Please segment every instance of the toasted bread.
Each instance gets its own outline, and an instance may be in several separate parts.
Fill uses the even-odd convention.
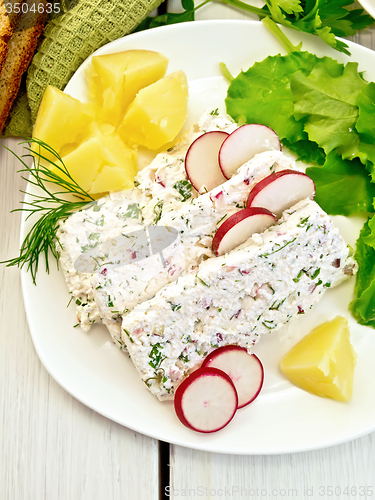
[[[5,5],[7,9],[9,19],[12,30],[12,35],[16,28],[20,18],[23,12],[22,8],[23,10],[22,4],[25,3],[25,0],[5,0]]]
[[[10,20],[6,10],[6,6],[5,5],[4,0],[0,0],[0,76],[2,71],[7,57],[8,51],[8,42],[11,37],[13,32]]]
[[[16,28],[8,43],[8,54],[0,78],[0,132],[1,132],[12,105],[17,95],[23,73],[26,71],[35,51],[39,37],[43,30],[46,17],[46,0],[26,0],[25,5],[29,6],[24,11],[20,17]],[[42,13],[38,12],[38,4],[42,4],[44,8]],[[31,9],[32,5],[36,6],[35,13]]]
[[[13,32],[11,24],[6,8],[4,0],[0,0],[0,36],[3,41],[8,42]]]

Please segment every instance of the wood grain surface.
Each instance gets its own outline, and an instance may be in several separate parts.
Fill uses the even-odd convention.
[[[7,268],[1,264],[0,269],[0,439],[1,443],[0,460],[0,500],[88,500],[147,499],[154,500],[159,498],[159,461],[158,442],[128,429],[111,421],[91,410],[76,400],[56,383],[45,370],[35,352],[28,327],[23,304],[19,271],[15,268]],[[0,210],[1,237],[0,242],[0,260],[17,256],[19,248],[20,213],[9,214],[11,210],[17,207],[22,198],[20,190],[24,188],[24,183],[17,171],[20,162],[2,147],[0,153],[1,183]],[[23,154],[15,139],[5,139],[2,144]]]
[[[375,494],[375,433],[342,445],[314,452],[272,456],[233,456],[207,453],[170,445],[170,460],[164,446],[161,456],[158,442],[129,430],[90,410],[67,393],[49,376],[36,355],[29,332],[23,305],[19,270],[0,265],[0,500],[152,500],[164,497],[177,498],[258,498],[281,499],[285,498],[306,499],[371,499]],[[0,260],[18,255],[20,214],[9,212],[19,205],[24,184],[16,170],[20,167],[17,161],[6,149],[0,148],[1,181],[0,186]],[[248,18],[233,9],[215,4],[201,10],[196,18]],[[354,37],[354,41],[375,50],[375,28]],[[160,470],[170,472],[170,484],[163,494],[160,490]],[[15,139],[7,139],[0,143],[21,152]],[[177,1],[169,4],[176,9]]]

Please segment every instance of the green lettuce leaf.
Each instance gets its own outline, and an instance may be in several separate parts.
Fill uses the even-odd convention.
[[[231,83],[228,90],[226,101],[227,112],[236,122],[257,123],[266,125],[276,131],[281,139],[285,138],[291,143],[308,138],[303,129],[303,123],[296,120],[293,114],[294,110],[293,97],[290,86],[291,75],[298,71],[310,72],[320,59],[316,56],[307,52],[294,52],[285,56],[271,56],[262,61],[253,65],[248,71],[240,73]]]
[[[306,169],[306,173],[315,181],[316,191],[315,201],[328,213],[332,215],[350,215],[362,212],[372,212],[373,208],[372,203],[375,196],[375,184],[372,184],[370,177],[365,169],[359,160],[355,159],[351,161],[342,159],[335,152],[331,152],[326,158],[325,164],[321,167],[310,167]]]
[[[362,237],[363,242],[367,245],[375,249],[375,217],[372,217],[368,222],[368,227],[369,231],[367,235]],[[374,202],[375,204],[375,200],[374,198]]]
[[[308,140],[302,140],[292,143],[291,143],[284,138],[283,143],[289,150],[297,155],[297,159],[306,163],[310,163],[318,165],[323,165],[325,161],[326,157],[323,149],[319,147],[316,143]]]
[[[372,182],[375,182],[375,172],[374,168],[375,160],[375,144],[370,144],[362,140],[359,134],[357,141],[350,146],[343,148],[338,148],[337,152],[341,154],[343,149],[344,149],[345,158],[359,158],[362,163],[363,163],[370,174],[372,178]]]
[[[358,116],[358,108],[355,103],[359,93],[367,84],[358,72],[358,64],[349,62],[345,66],[331,59],[317,64],[308,76],[302,72],[297,72],[291,76],[291,85],[294,101],[294,115],[297,120],[305,119],[304,129],[308,134],[309,139],[315,142],[328,153],[335,149],[340,147],[340,152],[344,157],[349,155],[347,151],[353,148],[358,149],[359,137],[355,127]]]
[[[375,143],[375,121],[374,117],[375,109],[375,82],[370,82],[362,91],[358,93],[356,100],[356,104],[359,110],[356,126],[357,131],[362,135],[363,139],[369,143]]]
[[[356,277],[355,292],[355,298],[350,304],[350,310],[357,321],[361,324],[371,326],[375,328],[375,248],[374,221],[373,217],[364,225],[360,233],[356,246],[355,258],[359,266]]]

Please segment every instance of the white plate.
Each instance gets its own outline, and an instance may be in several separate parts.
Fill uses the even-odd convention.
[[[253,404],[239,411],[229,426],[215,434],[205,435],[188,430],[177,420],[171,403],[159,403],[146,389],[138,377],[130,359],[113,345],[104,327],[97,325],[87,334],[72,326],[77,322],[73,306],[66,308],[69,298],[62,274],[52,265],[50,276],[39,270],[37,288],[32,283],[29,274],[22,272],[23,292],[28,319],[35,347],[43,364],[56,381],[81,402],[107,417],[136,431],[167,442],[208,451],[238,454],[274,454],[315,449],[341,443],[375,430],[375,364],[372,359],[375,348],[375,333],[372,329],[358,326],[350,316],[352,340],[358,355],[353,400],[347,404],[317,397],[292,386],[283,377],[278,367],[279,359],[295,340],[305,334],[318,324],[339,314],[348,316],[348,304],[352,295],[354,280],[326,293],[322,301],[308,314],[277,334],[262,339],[256,351],[265,364],[265,385],[261,394]],[[207,106],[223,108],[226,85],[220,73],[219,62],[224,61],[233,75],[271,54],[282,52],[280,45],[259,21],[202,21],[165,27],[131,35],[101,48],[97,53],[106,53],[129,49],[153,49],[161,52],[169,58],[169,73],[180,68],[186,72],[190,85],[189,123],[195,121]],[[288,35],[293,42],[304,41],[304,48],[321,55],[329,55],[347,62],[348,57],[329,49],[316,38],[288,30]],[[350,50],[368,79],[375,79],[375,53],[350,42]],[[363,220],[337,217],[337,221],[347,242],[353,245]],[[85,100],[86,90],[84,80],[86,61],[76,73],[66,89],[72,95]]]
[[[375,19],[375,0],[358,0],[358,2],[367,12],[369,14]]]

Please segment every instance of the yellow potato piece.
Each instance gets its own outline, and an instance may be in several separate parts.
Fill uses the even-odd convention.
[[[92,123],[94,118],[94,114],[91,107],[85,104],[52,86],[48,86],[44,94],[38,113],[33,130],[33,137],[43,141],[55,150],[61,155],[66,154],[74,149],[85,139],[89,127]],[[54,154],[48,153],[44,148],[39,152],[51,160],[55,160]],[[33,147],[34,151],[38,151],[38,146],[34,144]]]
[[[90,194],[93,195],[110,192],[126,189],[128,189],[134,186],[134,182],[130,180],[127,171],[122,168],[118,167],[105,165],[97,176],[92,185],[90,190]],[[121,186],[120,188],[117,186]]]
[[[117,191],[134,187],[134,178],[137,172],[136,154],[133,150],[126,146],[117,134],[113,133],[102,138],[104,149],[105,164],[94,180],[89,192],[94,194]]]
[[[103,145],[100,136],[96,136],[83,143],[76,149],[62,158],[65,165],[73,179],[87,192],[91,189],[92,184],[99,171],[103,165],[102,159],[103,153]]]
[[[280,365],[282,371],[291,382],[305,390],[323,397],[327,397],[342,401],[349,401],[352,397],[354,368],[356,360],[356,355],[350,341],[350,334],[347,320],[342,317],[337,317],[333,320],[326,322],[316,328],[293,347],[283,358]]]
[[[187,113],[188,93],[188,87],[186,77],[183,71],[177,71],[139,91],[139,92],[127,111],[124,118],[118,127],[117,131],[125,142],[140,145],[150,149],[155,150],[161,147],[175,138],[180,131],[185,121]]]
[[[135,152],[126,146],[116,133],[106,135],[99,133],[82,144],[76,149],[62,158],[65,165],[73,179],[86,191],[90,194],[105,193],[129,188],[134,186],[134,178],[137,170],[136,163],[136,156]]]
[[[89,94],[97,109],[100,119],[117,126],[119,121],[123,116],[126,109],[141,89],[155,82],[164,76],[168,65],[168,59],[158,52],[146,50],[131,50],[118,53],[94,56],[86,73],[89,89]]]

